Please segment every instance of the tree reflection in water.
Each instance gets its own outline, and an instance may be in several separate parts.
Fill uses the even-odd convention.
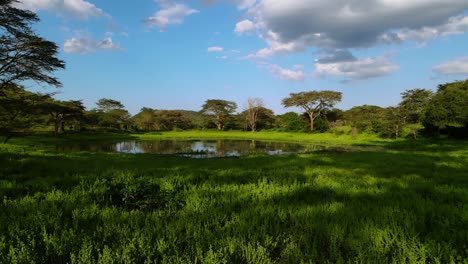
[[[172,154],[180,155],[197,158],[226,157],[232,157],[253,154],[282,155],[287,154],[297,154],[318,151],[354,151],[353,147],[347,146],[327,146],[321,145],[293,143],[246,140],[223,140],[209,141],[193,140],[162,140],[158,141],[125,141],[117,143],[100,143],[78,144],[73,145],[65,144],[57,145],[55,151],[80,151],[103,152],[134,153],[133,154],[143,153]]]

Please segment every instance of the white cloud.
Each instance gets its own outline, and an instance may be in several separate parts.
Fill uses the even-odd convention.
[[[185,17],[199,12],[198,10],[189,8],[189,7],[183,4],[174,3],[168,0],[157,0],[161,8],[161,9],[152,16],[146,19],[146,24],[152,27],[157,27],[162,31],[170,25],[175,24],[182,24]]]
[[[250,8],[247,14],[262,33],[260,37],[266,41],[269,46],[247,56],[251,58],[265,57],[282,53],[302,52],[310,47],[325,49],[367,48],[385,43],[398,43],[409,40],[429,40],[436,37],[454,34],[460,34],[468,32],[468,17],[463,15],[468,8],[468,0],[416,0],[412,1],[394,0],[364,0],[356,1],[342,0],[328,1],[306,0],[290,0],[286,1],[270,0],[260,0],[255,6]]]
[[[220,59],[224,60],[228,59],[228,56],[224,55],[222,56],[215,57],[218,59]]]
[[[294,68],[293,70],[283,68],[275,64],[261,63],[259,63],[258,66],[265,69],[269,70],[272,74],[281,79],[290,81],[294,81],[298,82],[303,81],[306,79],[304,72],[299,69]]]
[[[205,5],[212,5],[216,4],[220,2],[227,2],[227,3],[235,5],[239,9],[246,9],[253,6],[257,1],[258,0],[202,0],[201,3]]]
[[[112,42],[114,41],[109,37],[99,41],[89,38],[81,37],[83,38],[72,38],[65,41],[64,46],[64,51],[67,53],[71,53],[86,54],[93,53],[99,50],[109,50],[118,51],[122,50],[120,46]]]
[[[239,34],[243,34],[243,33],[251,31],[255,29],[255,27],[254,23],[249,20],[244,20],[237,23],[235,28],[234,31]]]
[[[445,75],[455,75],[468,74],[468,56],[466,57],[462,57],[449,61],[443,63],[434,67],[433,68],[432,70],[437,73]]]
[[[264,35],[260,35],[260,38],[264,39],[267,43],[269,47],[258,50],[255,54],[250,54],[244,57],[245,59],[258,58],[264,58],[269,57],[276,54],[291,53],[305,51],[308,47],[303,43],[298,41],[294,42],[283,43],[279,39],[279,35],[271,31],[269,31]]]
[[[223,52],[224,50],[224,48],[223,47],[215,46],[211,46],[213,47],[208,47],[207,50],[209,52]]]
[[[88,19],[90,17],[95,17],[104,15],[104,12],[93,4],[87,1],[81,0],[20,0],[17,4],[18,7],[30,10],[35,12],[43,10],[51,11],[63,16],[68,16],[70,15],[76,18],[84,19]]]
[[[398,32],[393,32],[384,34],[379,38],[383,42],[388,43],[397,42],[402,42],[408,40],[417,41],[415,42],[423,43],[436,38],[443,36],[462,34],[468,32],[468,16],[458,16],[450,18],[446,24],[441,25],[434,27],[425,27],[416,30],[412,29],[403,29]]]
[[[388,59],[384,56],[379,57],[376,57],[360,59],[353,59],[349,58],[342,61],[328,61],[323,59],[321,60],[316,60],[315,65],[315,73],[319,76],[338,76],[348,78],[344,81],[361,80],[384,76],[391,74],[399,70],[399,66],[388,61]]]

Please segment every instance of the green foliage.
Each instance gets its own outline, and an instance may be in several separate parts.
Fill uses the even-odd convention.
[[[311,261],[318,263],[460,263],[468,258],[467,244],[468,232],[468,183],[466,177],[468,160],[467,143],[462,141],[383,141],[379,148],[361,152],[339,153],[322,153],[292,156],[258,156],[197,160],[172,156],[93,153],[58,153],[37,149],[37,142],[59,142],[59,138],[13,139],[12,144],[0,145],[0,250],[0,263],[307,263]],[[299,134],[305,139],[324,138],[326,134]],[[250,135],[272,137],[280,133],[244,133]]]
[[[307,122],[305,122],[297,113],[291,112],[289,112],[282,115],[277,116],[276,119],[277,127],[278,125],[280,131],[303,131],[308,128],[307,127]]]
[[[401,94],[402,96],[402,100],[399,105],[402,110],[404,115],[405,123],[416,124],[421,123],[424,118],[425,110],[434,94],[432,91],[423,89],[414,89],[410,90],[407,90]]]
[[[65,131],[65,127],[67,123],[70,125],[74,122],[78,126],[80,126],[82,121],[85,109],[81,101],[61,101],[50,98],[41,105],[45,113],[48,113],[52,122],[54,125],[54,133],[56,136],[59,132],[64,133]]]
[[[386,112],[384,108],[378,106],[368,105],[364,105],[351,108],[344,113],[344,117],[347,122],[352,126],[356,128],[361,132],[374,133],[379,133],[383,131],[385,119]]]
[[[186,130],[194,128],[194,124],[192,122],[193,117],[188,111],[178,110],[156,110],[155,113],[156,122],[157,130],[167,131],[170,130],[177,130],[179,129]]]
[[[54,86],[61,86],[60,80],[51,75],[54,71],[65,68],[65,63],[56,57],[58,50],[58,46],[54,43],[46,40],[36,35],[32,28],[32,24],[39,21],[38,16],[32,12],[16,8],[12,5],[17,1],[6,0],[0,1],[0,93],[9,85],[16,84],[22,81],[33,81]]]
[[[5,142],[17,132],[21,132],[30,131],[35,126],[43,122],[44,121],[43,116],[44,112],[43,103],[51,98],[48,96],[29,92],[18,86],[14,85],[8,85],[3,90],[3,92],[0,96],[0,134],[6,138]]]
[[[126,110],[121,102],[112,99],[102,98],[96,103],[97,109],[93,110],[87,114],[88,121],[90,121],[92,125],[96,125],[107,128],[120,130],[123,129],[127,130],[131,128],[132,124],[131,114]]]
[[[276,118],[273,111],[264,107],[258,107],[255,111],[255,127],[253,131],[258,131],[266,129],[270,129],[274,127],[275,125],[275,120]],[[252,113],[250,113],[251,118],[250,116],[249,118],[249,110],[245,110],[240,114],[240,118],[243,122],[242,121],[243,125],[241,127],[245,130],[251,129],[252,130],[252,121],[249,120],[252,119]]]
[[[461,81],[440,85],[436,94],[430,101],[426,109],[424,124],[426,128],[429,132],[436,133],[442,131],[446,131],[449,135],[458,136],[468,136],[468,80]]]
[[[138,130],[149,131],[156,130],[156,121],[155,110],[150,108],[144,107],[140,110],[140,112],[139,113],[132,117],[133,122],[136,127]]]
[[[105,113],[110,112],[114,110],[119,110],[124,108],[124,105],[120,102],[116,100],[105,98],[101,98],[103,99],[100,99],[96,102],[97,110]]]
[[[202,107],[201,113],[209,117],[216,126],[218,130],[223,130],[237,108],[237,104],[234,102],[224,100],[214,99],[208,99]]]
[[[302,108],[309,116],[310,127],[310,131],[314,131],[314,120],[322,115],[324,111],[333,107],[336,103],[340,102],[342,98],[342,92],[330,91],[326,90],[324,91],[314,91],[295,93],[291,93],[289,97],[283,99],[282,104],[286,107],[293,107],[293,106]]]

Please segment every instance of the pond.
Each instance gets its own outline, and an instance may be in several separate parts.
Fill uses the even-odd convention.
[[[148,141],[140,141],[132,140],[115,143],[97,143],[65,144],[56,145],[54,150],[61,151],[81,151],[104,152],[133,153],[133,154],[144,153],[169,154],[197,158],[228,157],[235,157],[253,154],[282,155],[307,153],[319,151],[324,151],[345,152],[353,150],[353,146],[329,146],[313,144],[299,143],[277,142],[246,140],[170,140]]]

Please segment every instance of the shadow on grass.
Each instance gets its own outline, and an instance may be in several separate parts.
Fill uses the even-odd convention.
[[[466,142],[435,145],[390,143],[384,147],[391,150],[339,153],[327,153],[290,156],[257,156],[203,160],[148,154],[135,155],[108,153],[74,153],[0,154],[0,196],[7,200],[1,207],[4,213],[1,219],[7,240],[18,247],[31,236],[42,242],[41,229],[50,230],[55,227],[57,241],[66,240],[66,252],[46,248],[41,242],[31,249],[39,255],[43,252],[68,261],[70,252],[77,254],[85,241],[94,241],[94,259],[107,246],[116,252],[130,244],[135,248],[134,256],[148,256],[161,262],[165,257],[155,253],[155,247],[146,249],[132,239],[145,239],[155,244],[160,240],[168,242],[165,256],[183,255],[193,260],[210,251],[218,252],[229,263],[256,263],[263,256],[271,262],[294,263],[310,260],[320,263],[350,260],[369,263],[406,262],[451,262],[468,258],[468,220],[467,216],[468,190]],[[105,195],[111,186],[135,186],[138,190],[146,182],[158,186],[183,201],[183,206],[151,212],[140,210],[121,210]],[[132,203],[139,198],[137,189],[128,191]],[[33,235],[13,239],[16,229]],[[152,189],[145,189],[145,195],[151,196]],[[14,205],[29,205],[22,210]],[[47,220],[46,215],[58,215]],[[63,237],[65,233],[71,237],[67,240]],[[26,225],[20,227],[14,222]],[[43,215],[42,219],[33,216]]]

